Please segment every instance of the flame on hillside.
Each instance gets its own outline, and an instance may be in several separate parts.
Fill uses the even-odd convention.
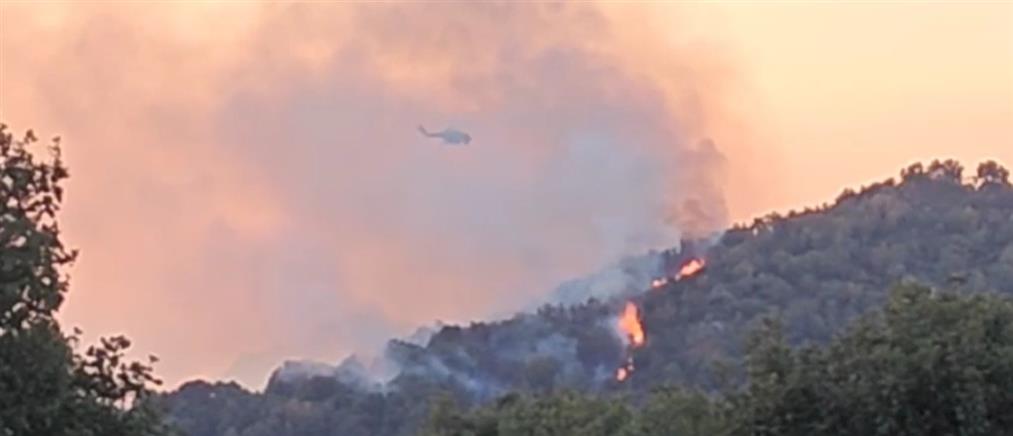
[[[616,372],[616,381],[622,382],[626,380],[632,373],[634,369],[634,364],[632,356],[629,356],[626,361],[624,365],[619,367]]]
[[[645,334],[640,320],[639,309],[632,301],[626,303],[624,310],[618,321],[618,327],[628,340],[631,347],[638,347],[643,345],[645,341]]]
[[[626,341],[625,361],[616,371],[616,380],[622,382],[629,378],[634,370],[634,363],[632,353],[634,349],[641,347],[645,344],[646,336],[644,328],[641,322],[639,307],[633,302],[627,301],[616,325]],[[685,262],[674,277],[665,276],[651,280],[651,289],[657,289],[663,287],[674,281],[679,281],[697,275],[706,268],[706,259],[694,257]]]
[[[702,271],[706,266],[706,261],[701,258],[693,258],[683,265],[675,278],[677,280],[681,280],[695,275]]]
[[[691,258],[690,260],[684,263],[674,277],[665,276],[653,279],[650,284],[651,289],[657,289],[669,284],[670,283],[682,280],[696,275],[703,271],[706,266],[706,260],[702,258]]]
[[[632,353],[633,349],[638,348],[644,345],[646,340],[645,332],[641,322],[639,310],[636,304],[628,300],[617,323],[617,327],[627,341],[626,352],[626,360],[623,365],[618,368],[616,372],[616,380],[620,382],[625,381],[632,373],[634,369],[634,363]]]

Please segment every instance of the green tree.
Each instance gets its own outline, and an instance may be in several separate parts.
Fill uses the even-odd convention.
[[[738,415],[735,434],[754,436],[763,435],[990,435],[1007,434],[1013,426],[1013,301],[985,294],[968,297],[935,293],[927,287],[904,285],[894,288],[885,309],[865,317],[826,347],[806,347],[794,350],[786,345],[777,323],[768,324],[754,339],[747,362],[751,384],[745,392],[731,400]]]
[[[599,436],[616,435],[629,425],[632,415],[629,409],[621,402],[569,392],[564,392],[549,396],[534,397],[520,394],[511,394],[503,397],[494,404],[469,412],[459,411],[451,402],[444,400],[436,405],[428,429],[422,433],[428,436],[507,436],[520,435],[543,436]]]
[[[923,164],[919,162],[916,162],[901,170],[901,179],[904,181],[912,181],[924,177],[925,173],[925,169]]]
[[[958,184],[962,183],[963,167],[958,161],[952,159],[948,159],[943,161],[935,160],[931,163],[928,169],[928,173],[932,178],[952,181],[954,183]]]
[[[721,436],[727,434],[730,427],[724,402],[719,398],[712,398],[704,394],[673,387],[657,388],[651,395],[644,407],[636,413],[634,418],[624,430],[623,435],[634,436]]]
[[[63,198],[62,182],[69,175],[61,160],[58,138],[50,145],[51,160],[38,160],[30,149],[37,140],[30,130],[19,141],[0,123],[0,436],[64,435],[85,436],[154,435],[166,432],[154,411],[145,404],[149,384],[157,382],[149,365],[126,361],[124,354],[130,343],[123,337],[105,338],[82,353],[77,350],[77,331],[69,335],[62,331],[55,317],[69,286],[65,268],[75,260],[77,252],[64,247],[56,218]]]
[[[491,405],[463,411],[449,401],[441,401],[435,408],[426,434],[434,436],[566,435],[783,436],[920,435],[1006,435],[1013,426],[1013,300],[990,294],[967,296],[940,293],[919,285],[895,286],[885,307],[859,319],[827,345],[792,348],[786,339],[779,322],[769,320],[752,336],[746,361],[748,383],[744,388],[713,396],[680,388],[657,388],[639,408],[629,408],[625,398],[563,392],[548,396],[509,394]]]
[[[661,257],[667,273],[682,263],[684,254],[706,255],[707,269],[690,280],[679,280],[637,295],[649,341],[635,352],[636,371],[626,383],[615,383],[610,376],[623,355],[622,345],[611,331],[612,320],[626,300],[596,300],[572,306],[550,306],[503,321],[442,329],[428,345],[397,344],[390,355],[404,371],[382,394],[361,391],[333,392],[312,399],[320,414],[295,415],[287,412],[290,399],[301,399],[301,389],[268,389],[218,413],[181,391],[166,397],[174,422],[193,436],[219,436],[233,426],[241,436],[299,436],[300,420],[324,417],[331,423],[361,422],[359,434],[329,424],[330,434],[412,435],[431,410],[428,401],[436,391],[449,391],[467,412],[457,411],[463,422],[500,422],[505,417],[489,407],[479,408],[490,420],[478,421],[471,408],[488,404],[490,393],[504,388],[528,395],[567,389],[610,396],[618,392],[629,395],[633,423],[644,424],[649,410],[682,410],[678,401],[647,401],[650,388],[673,382],[712,393],[725,386],[711,370],[716,359],[734,364],[729,374],[736,387],[748,386],[754,396],[780,400],[743,404],[741,396],[711,397],[717,406],[726,405],[722,398],[741,404],[727,421],[741,430],[744,420],[735,413],[751,410],[758,418],[748,434],[772,434],[775,423],[787,431],[799,430],[800,423],[815,423],[813,434],[827,434],[843,416],[873,416],[831,412],[848,397],[857,402],[845,382],[817,383],[837,363],[827,360],[825,346],[811,351],[795,348],[802,343],[826,345],[862,315],[881,308],[889,297],[889,284],[906,281],[957,288],[962,295],[989,291],[1013,296],[1013,190],[1006,170],[997,164],[978,166],[974,178],[964,178],[964,168],[950,160],[904,168],[899,180],[889,179],[846,193],[838,203],[767,217],[731,229],[706,251],[667,252]],[[785,340],[763,365],[776,365],[786,352],[791,354],[782,373],[756,372],[750,385],[743,363],[745,354],[739,338],[761,319],[772,314],[783,320]],[[557,367],[538,360],[547,351],[539,345],[553,337]],[[629,431],[675,432],[674,427],[646,424]],[[462,383],[460,378],[442,375],[449,369],[479,383]],[[876,354],[864,345],[851,348],[851,355]],[[761,369],[764,355],[753,352],[751,367]],[[217,387],[208,395],[218,401],[230,393]],[[820,389],[842,389],[836,397]],[[880,354],[883,365],[894,363]]]
[[[976,180],[979,184],[979,186],[988,186],[993,185],[1006,186],[1010,186],[1010,172],[1005,168],[996,162],[991,160],[982,163],[978,166],[977,171]]]

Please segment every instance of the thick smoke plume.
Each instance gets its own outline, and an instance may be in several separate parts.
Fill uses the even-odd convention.
[[[336,362],[354,350],[373,347],[436,319],[452,322],[509,314],[545,297],[557,284],[637,254],[674,245],[681,236],[698,236],[722,227],[727,219],[721,189],[724,144],[709,142],[710,130],[721,123],[720,84],[709,72],[722,69],[715,58],[642,21],[646,14],[585,4],[441,3],[351,6],[306,3],[290,5],[159,5],[141,9],[125,5],[5,5],[3,115],[12,124],[63,135],[73,173],[67,219],[71,239],[84,250],[66,317],[97,335],[126,329],[143,351],[162,355],[160,370],[171,383],[196,375],[237,378],[257,388],[272,368],[289,357]],[[472,135],[470,145],[447,148],[419,136],[418,124],[438,129],[452,125]],[[611,276],[591,294],[608,294],[648,275],[643,266]]]

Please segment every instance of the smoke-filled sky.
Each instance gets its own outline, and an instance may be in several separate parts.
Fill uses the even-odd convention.
[[[160,355],[159,372],[171,386],[191,377],[234,378],[256,388],[283,358],[309,358],[333,362],[437,319],[463,321],[500,316],[545,296],[555,285],[628,255],[672,245],[681,234],[706,232],[768,211],[830,201],[842,188],[884,178],[914,160],[953,156],[971,166],[988,157],[1013,165],[1013,4],[690,4],[578,5],[466,3],[401,4],[5,3],[0,4],[0,123],[62,137],[71,177],[63,222],[68,242],[82,250],[62,319],[94,335],[125,333],[141,352]],[[432,131],[455,126],[474,138],[467,146],[445,145],[417,134],[420,123]]]

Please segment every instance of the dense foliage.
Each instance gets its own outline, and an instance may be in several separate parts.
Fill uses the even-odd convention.
[[[630,406],[627,401],[569,393],[538,397],[509,395],[491,404],[467,412],[446,402],[438,403],[425,434],[435,436],[568,435],[787,436],[918,435],[997,435],[1013,433],[1013,300],[992,295],[965,297],[950,294],[934,295],[930,289],[918,286],[897,287],[885,308],[862,318],[828,345],[790,348],[776,323],[769,323],[754,335],[747,358],[749,382],[746,388],[719,397],[667,388],[656,389],[642,406]]]
[[[568,306],[549,306],[502,321],[445,327],[423,344],[392,340],[387,355],[402,371],[391,383],[378,389],[348,373],[291,377],[274,376],[263,393],[252,393],[233,385],[192,382],[162,399],[176,424],[191,436],[250,435],[415,435],[436,397],[461,405],[501,404],[512,413],[523,414],[574,402],[598,411],[596,418],[629,412],[637,423],[649,418],[608,402],[611,397],[625,397],[631,405],[646,404],[644,411],[664,410],[665,405],[652,406],[650,391],[662,385],[680,385],[686,388],[661,394],[704,407],[696,413],[705,417],[714,405],[694,396],[711,395],[723,387],[740,387],[755,379],[755,361],[744,358],[747,335],[769,316],[780,319],[786,347],[826,344],[850,322],[887,302],[887,289],[897,283],[919,283],[969,296],[987,292],[1013,295],[1013,194],[1008,171],[992,161],[981,165],[974,176],[966,177],[959,162],[937,161],[925,166],[918,163],[902,170],[900,180],[888,180],[857,191],[847,190],[831,205],[781,216],[774,214],[727,231],[706,253],[708,265],[703,273],[631,296],[640,308],[648,342],[632,352],[637,368],[625,382],[614,381],[615,368],[624,360],[624,345],[612,327],[627,297]],[[675,250],[664,255],[676,266],[691,252]],[[532,398],[528,395],[570,391],[569,397]],[[684,425],[709,430],[712,422],[701,419]],[[820,353],[808,352],[797,359],[816,359]],[[560,419],[577,421],[582,415],[563,415]],[[586,393],[601,394],[603,398],[583,398]]]
[[[65,335],[54,317],[68,289],[68,281],[64,270],[77,256],[62,244],[56,218],[63,196],[61,184],[68,174],[60,159],[60,150],[56,141],[51,147],[52,161],[39,161],[29,149],[36,140],[31,130],[19,141],[0,123],[0,436],[88,436],[151,435],[163,433],[163,426],[150,408],[141,405],[151,383],[156,382],[149,366],[123,359],[129,342],[123,337],[108,338],[81,353],[76,350],[77,334]]]
[[[967,297],[937,293],[918,285],[897,288],[884,309],[860,321],[826,347],[805,347],[792,351],[777,333],[777,327],[768,328],[755,340],[748,358],[749,385],[743,394],[733,397],[732,407],[736,420],[735,433],[745,435],[911,435],[997,435],[1013,433],[1013,298],[983,294]]]

